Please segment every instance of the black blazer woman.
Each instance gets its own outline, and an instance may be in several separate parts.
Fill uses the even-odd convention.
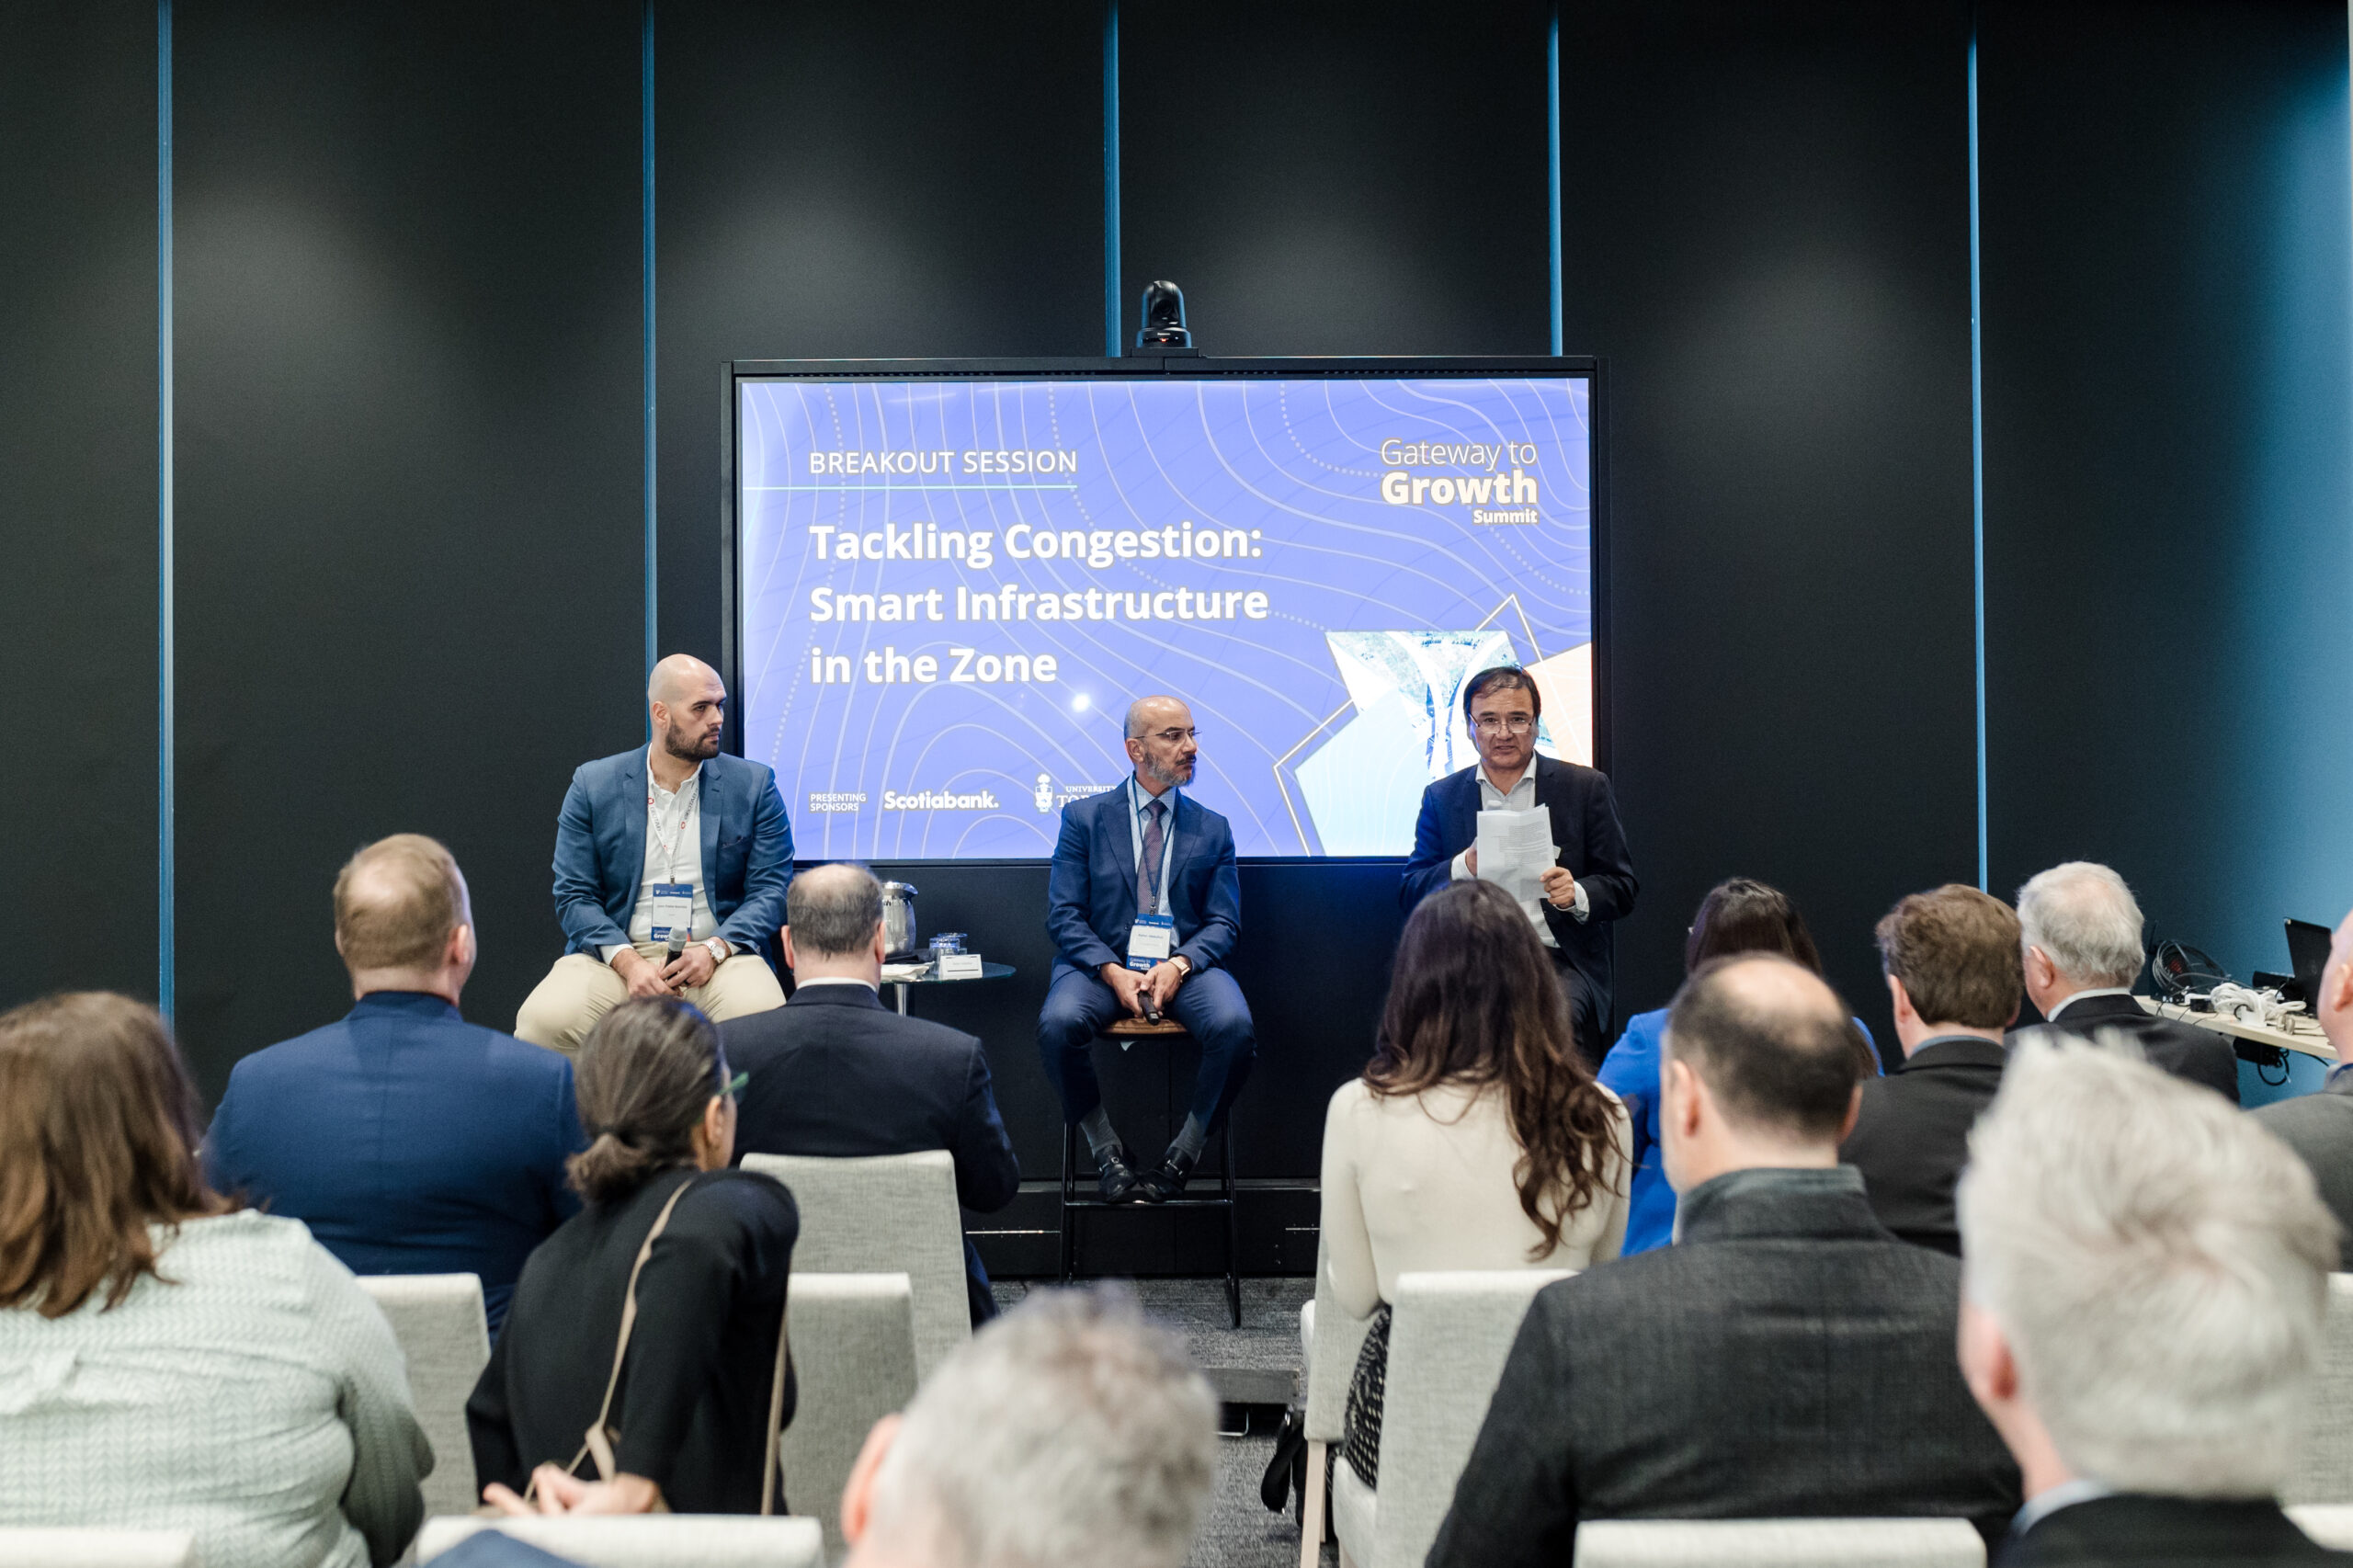
[[[586,1206],[530,1256],[517,1284],[506,1324],[467,1407],[473,1458],[487,1500],[511,1511],[539,1511],[520,1495],[529,1487],[567,1512],[760,1513],[789,1270],[799,1221],[791,1194],[772,1177],[731,1168],[735,1130],[734,1085],[713,1025],[686,1002],[657,998],[629,1001],[607,1014],[584,1042],[576,1062],[577,1101],[590,1144],[569,1166]],[[616,1378],[613,1361],[633,1267],[657,1221],[663,1223],[635,1282],[635,1323]],[[603,1407],[612,1439],[609,1480],[584,1456],[584,1439]],[[779,1413],[789,1423],[794,1398],[788,1375]]]

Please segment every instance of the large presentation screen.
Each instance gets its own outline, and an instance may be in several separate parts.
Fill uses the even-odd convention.
[[[1527,666],[1543,696],[1540,751],[1583,762],[1592,756],[1591,382],[1588,376],[1342,375],[737,380],[735,530],[740,706],[745,755],[775,767],[802,858],[1032,858],[1052,853],[1062,805],[1124,780],[1123,711],[1134,697],[1168,692],[1190,704],[1200,750],[1193,796],[1231,820],[1242,856],[1383,856],[1407,853],[1425,785],[1475,760],[1459,710],[1464,678],[1497,663]]]

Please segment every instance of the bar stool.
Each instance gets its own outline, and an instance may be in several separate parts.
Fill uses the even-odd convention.
[[[1071,1283],[1077,1260],[1077,1240],[1074,1224],[1075,1210],[1145,1207],[1160,1209],[1221,1209],[1224,1211],[1225,1278],[1232,1326],[1241,1327],[1233,1150],[1230,1110],[1221,1119],[1219,1133],[1220,1161],[1218,1197],[1176,1197],[1156,1205],[1110,1203],[1098,1197],[1076,1197],[1078,1131],[1074,1123],[1065,1123],[1062,1159],[1060,1238],[1062,1283]],[[1170,1018],[1154,1023],[1127,1017],[1106,1026],[1097,1039],[1115,1041],[1157,1040],[1167,1046],[1189,1038],[1188,1031]]]

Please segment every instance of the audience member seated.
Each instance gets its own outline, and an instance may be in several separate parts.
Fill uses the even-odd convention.
[[[2287,1149],[2217,1101],[2127,1054],[2065,1040],[2022,1041],[2000,1094],[1972,1136],[1972,1158],[1959,1194],[1966,1258],[1959,1355],[1971,1389],[2019,1463],[2027,1499],[1995,1562],[2001,1568],[2109,1564],[2353,1562],[2308,1540],[2277,1505],[2318,1368],[2329,1272],[2338,1258],[2333,1222],[2304,1168]]]
[[[959,1204],[977,1213],[995,1212],[1009,1203],[1018,1189],[1019,1168],[994,1099],[987,1060],[979,1039],[937,1023],[902,1017],[880,1000],[881,966],[886,951],[881,884],[861,866],[821,866],[796,878],[790,891],[784,946],[797,987],[787,1006],[728,1021],[719,1027],[727,1058],[749,1080],[739,1099],[736,1158],[751,1153],[863,1157],[942,1149],[953,1154]],[[988,1277],[969,1238],[964,1245],[972,1320],[976,1325],[995,1314]]]
[[[2020,1002],[2019,922],[2008,906],[1977,889],[1958,883],[1907,896],[1879,922],[1875,934],[1905,1062],[1894,1074],[1865,1085],[1856,1124],[1839,1150],[1840,1160],[1859,1169],[1880,1221],[1901,1239],[1958,1256],[1961,1244],[1953,1206],[1953,1187],[1968,1157],[1968,1131],[1998,1089],[2007,1057],[2004,1033],[2018,1017]]]
[[[1629,1159],[1626,1109],[1597,1082],[1577,1048],[1566,993],[1518,903],[1495,883],[1459,881],[1417,904],[1401,937],[1372,1062],[1331,1097],[1322,1146],[1321,1226],[1326,1282],[1334,1298],[1351,1316],[1374,1318],[1350,1390],[1345,1453],[1361,1479],[1375,1486],[1391,1301],[1402,1271],[1582,1267],[1618,1256],[1626,1221]]]
[[[2294,1149],[2313,1172],[2322,1196],[2348,1236],[2353,1236],[2353,1073],[2343,1063],[2353,1062],[2353,914],[2336,930],[2317,994],[2307,1001],[2334,1049],[2340,1065],[2331,1069],[2321,1091],[2262,1107],[2251,1113],[2269,1131]]]
[[[165,1023],[152,1009],[111,994],[73,994],[34,1002],[0,1017],[0,1526],[190,1530],[206,1568],[383,1568],[404,1551],[425,1514],[418,1484],[434,1460],[412,1410],[402,1354],[381,1312],[344,1267],[295,1221],[238,1208],[206,1187],[196,1150],[199,1102]]]
[[[466,1407],[473,1453],[486,1500],[507,1511],[760,1513],[773,1415],[791,1416],[790,1378],[777,1382],[790,1261],[799,1221],[790,1192],[769,1176],[731,1168],[737,1113],[733,1079],[714,1026],[690,1003],[657,997],[626,1002],[606,1013],[580,1048],[575,1069],[581,1119],[593,1141],[568,1166],[586,1206],[534,1253],[522,1272],[506,1328]],[[597,1453],[583,1436],[599,1427],[610,1441]],[[579,1473],[593,1458],[596,1477]]]
[[[1660,1040],[1668,1011],[1664,1007],[1632,1017],[1599,1067],[1599,1083],[1621,1098],[1631,1120],[1634,1170],[1623,1251],[1628,1256],[1668,1245],[1672,1239],[1677,1200],[1661,1165],[1659,1122]],[[1687,934],[1685,959],[1687,975],[1711,959],[1752,951],[1779,953],[1820,974],[1820,954],[1795,903],[1778,889],[1746,878],[1733,878],[1717,885],[1704,899]],[[1876,1046],[1866,1026],[1858,1018],[1862,1074],[1874,1076],[1882,1070]]]
[[[397,835],[358,851],[335,882],[335,946],[350,973],[356,1006],[343,1020],[247,1056],[235,1065],[204,1150],[212,1186],[278,1215],[299,1220],[353,1272],[361,1274],[474,1273],[481,1278],[491,1332],[499,1331],[516,1279],[530,1252],[580,1206],[564,1181],[564,1160],[583,1146],[568,1060],[461,1018],[458,1003],[477,955],[466,884],[446,847],[424,835]]]
[[[2019,888],[2018,915],[2022,926],[2025,993],[2052,1027],[2086,1040],[2112,1029],[2135,1040],[2148,1062],[2189,1082],[2202,1084],[2239,1104],[2236,1052],[2229,1039],[2213,1031],[2149,1014],[2133,997],[2131,990],[2144,963],[2143,911],[2119,873],[2101,864],[2070,861],[2040,873]]]
[[[1534,1298],[1428,1561],[1436,1568],[1492,1568],[1569,1562],[1579,1519],[1892,1516],[1961,1517],[1995,1538],[2019,1503],[2018,1471],[1971,1399],[1953,1358],[1961,1267],[1953,1259],[1895,1241],[1875,1220],[1857,1172],[1837,1164],[1836,1147],[1859,1094],[1847,1009],[1816,975],[1779,956],[1748,955],[1702,964],[1678,994],[1669,1012],[1662,1080],[1665,1166],[1680,1197],[1678,1244],[1558,1281]]]
[[[1040,1291],[983,1329],[940,1366],[903,1414],[878,1422],[854,1468],[840,1506],[850,1568],[1023,1568],[1088,1564],[1120,1568],[1180,1568],[1205,1511],[1218,1464],[1213,1393],[1172,1335],[1145,1324],[1124,1294],[1107,1290]]]

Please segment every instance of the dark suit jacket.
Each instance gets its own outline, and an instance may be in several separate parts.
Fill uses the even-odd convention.
[[[647,822],[645,746],[582,765],[575,772],[560,811],[553,867],[555,908],[567,938],[566,953],[597,953],[602,947],[624,945],[643,874]],[[723,753],[704,761],[698,778],[700,867],[707,902],[722,935],[734,949],[768,958],[768,949],[783,923],[794,858],[789,819],[770,767]]]
[[[1607,1032],[1612,1020],[1613,922],[1632,912],[1639,886],[1608,777],[1595,769],[1540,756],[1535,760],[1537,805],[1550,811],[1558,861],[1586,889],[1589,917],[1582,924],[1570,913],[1545,907],[1546,921],[1564,960],[1574,968],[1589,994],[1597,1028]],[[1400,905],[1406,913],[1451,881],[1451,860],[1474,844],[1481,795],[1476,764],[1427,785],[1423,797],[1414,847],[1400,889]]]
[[[2353,1074],[2336,1073],[2320,1092],[2259,1107],[2249,1113],[2267,1129],[2290,1145],[2311,1169],[2323,1198],[2348,1235],[2353,1238]]]
[[[899,1016],[862,984],[800,986],[783,1008],[730,1019],[719,1028],[730,1066],[750,1076],[738,1099],[737,1158],[751,1153],[848,1157],[945,1150],[954,1157],[959,1201],[968,1210],[992,1213],[1009,1203],[1018,1188],[1019,1169],[993,1096],[989,1070],[980,1040],[937,1023]],[[965,1243],[968,1276],[975,1309],[987,1301],[987,1278],[969,1240]]]
[[[2011,1538],[1992,1558],[1995,1568],[2132,1568],[2159,1564],[2237,1565],[2353,1563],[2353,1555],[2316,1545],[2272,1501],[2224,1501],[2123,1494],[2088,1500],[2059,1509],[2039,1521],[2023,1535]]]
[[[1968,1131],[1997,1091],[2008,1056],[2005,1046],[1978,1037],[1960,1036],[1925,1041],[1893,1075],[1865,1081],[1856,1126],[1839,1150],[1840,1160],[1862,1172],[1871,1207],[1881,1224],[1901,1239],[1959,1257],[1961,1254],[1954,1201],[1956,1182],[1968,1159]]]
[[[2149,1014],[2133,997],[2111,995],[2083,998],[2062,1007],[2060,1015],[2043,1026],[2090,1038],[2102,1029],[2120,1030],[2139,1043],[2150,1063],[2177,1077],[2212,1088],[2238,1105],[2239,1098],[2236,1055],[2229,1038],[2211,1030]]]
[[[1111,790],[1072,802],[1063,808],[1060,834],[1050,873],[1048,926],[1060,961],[1093,974],[1105,963],[1124,962],[1138,903],[1137,848],[1131,828],[1126,781]],[[1228,957],[1239,936],[1239,884],[1234,843],[1228,821],[1179,790],[1165,907],[1174,919],[1176,946],[1197,970],[1217,967]]]
[[[1997,1540],[2020,1505],[2018,1470],[1964,1386],[1954,1354],[1961,1267],[1952,1259],[1897,1242],[1876,1222],[1853,1172],[1732,1172],[1683,1196],[1679,1244],[1590,1269],[1540,1291],[1522,1326],[1428,1562],[1432,1568],[1552,1568],[1569,1562],[1579,1519],[1895,1516],[1966,1517]]]
[[[476,1273],[482,1278],[490,1324],[497,1329],[526,1259],[581,1204],[565,1184],[564,1160],[584,1146],[568,1059],[464,1020],[454,1005],[431,994],[379,991],[360,999],[347,1018],[238,1061],[205,1142],[205,1163],[213,1186],[305,1224],[355,1274]]]

